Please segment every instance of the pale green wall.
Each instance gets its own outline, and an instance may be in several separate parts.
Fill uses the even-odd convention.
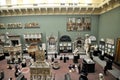
[[[99,26],[98,30],[99,28],[99,34],[98,32],[99,38],[99,39],[104,38],[104,39],[109,38],[115,39],[116,40],[119,36],[120,38],[120,7],[119,7],[115,9],[101,15],[100,14],[99,21]]]
[[[21,28],[23,29],[0,29],[0,33],[3,33],[8,32],[12,34],[16,34],[21,35],[25,33],[43,33],[44,39],[43,37],[43,41],[45,41],[45,33],[48,37],[51,34],[53,34],[57,36],[59,31],[60,35],[70,35],[70,37],[71,37],[73,41],[78,35],[79,34],[84,37],[84,36],[87,32],[88,34],[96,36],[98,39],[99,40],[101,38],[115,38],[115,39],[119,37],[120,37],[120,7],[119,7],[115,9],[105,13],[99,16],[97,15],[42,15],[38,16],[40,15],[32,16],[20,16],[4,17],[0,17],[0,23],[9,23],[22,22],[20,23],[24,24],[28,22],[38,22],[40,24],[40,28],[35,28],[27,29]],[[82,16],[91,16],[91,31],[76,31],[70,32],[66,31],[66,26],[67,18],[72,17],[80,17]],[[22,42],[24,42],[23,40]]]
[[[21,22],[23,24],[30,22],[38,22],[40,24],[40,28],[24,29],[25,28],[19,29],[2,29],[1,28],[0,33],[10,32],[9,33],[13,34],[17,34],[21,35],[25,33],[43,33],[43,36],[52,34],[57,35],[58,35],[58,31],[60,34],[60,35],[64,35],[66,34],[71,36],[71,37],[73,41],[76,37],[77,39],[78,34],[80,33],[81,36],[84,36],[84,34],[89,33],[87,34],[93,35],[97,37],[98,35],[98,21],[99,17],[97,16],[87,15],[85,16],[90,16],[91,18],[91,31],[76,31],[70,32],[66,31],[66,26],[67,18],[72,17],[80,17],[84,15],[73,15],[67,16],[69,15],[65,16],[67,15],[44,15],[38,16],[38,15],[36,16],[22,16],[6,17],[0,17],[0,22],[3,23],[10,23]],[[45,40],[45,36],[44,39],[42,40]]]

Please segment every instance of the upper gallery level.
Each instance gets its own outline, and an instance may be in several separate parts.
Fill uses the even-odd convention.
[[[72,15],[76,14],[80,15],[78,14],[86,14],[99,15],[108,11],[115,8],[120,6],[120,0],[0,0],[0,16],[14,16],[31,15],[69,15],[73,14]]]

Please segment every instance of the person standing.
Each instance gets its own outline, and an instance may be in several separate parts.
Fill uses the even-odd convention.
[[[104,68],[104,74],[107,75],[107,71],[108,69],[106,65]]]
[[[81,65],[79,63],[78,68],[78,72],[80,75],[81,71]]]
[[[0,80],[4,80],[4,73],[3,69],[0,73],[1,76]]]
[[[65,53],[64,55],[64,59],[63,57],[64,62],[65,64],[67,59]]]
[[[8,80],[13,80],[11,76]]]

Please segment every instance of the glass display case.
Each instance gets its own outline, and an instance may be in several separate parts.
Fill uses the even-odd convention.
[[[105,41],[99,41],[99,50],[102,50],[100,51],[105,52]]]
[[[108,38],[106,39],[105,48],[105,56],[108,58],[113,60],[114,58],[114,56],[115,52],[114,54],[115,48],[114,39],[110,39]]]
[[[101,52],[102,50],[102,54],[100,54],[107,58],[113,60],[114,58],[114,56],[115,52],[114,54],[115,48],[114,39],[111,39],[107,38],[106,41],[100,41],[99,44],[99,48]]]
[[[77,37],[73,42],[73,53],[76,53],[76,49],[78,54],[85,54],[84,45],[84,39],[81,38],[83,37]]]
[[[37,42],[37,43],[41,42],[42,34],[40,33],[25,33],[27,34],[23,34],[23,36],[27,44],[28,43]]]
[[[57,49],[58,45],[57,47],[58,44],[57,37],[56,37],[52,35],[48,37],[47,40],[47,53],[50,54],[57,54],[58,53]]]
[[[103,60],[104,60],[105,48],[105,42],[106,41],[102,40],[100,41],[99,42],[99,47],[100,53],[98,54],[100,59]]]
[[[59,52],[61,53],[65,53],[72,52],[72,45],[71,38],[67,35],[65,35],[61,37],[59,43]]]

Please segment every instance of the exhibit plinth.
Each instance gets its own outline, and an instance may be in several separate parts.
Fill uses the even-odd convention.
[[[36,62],[33,63],[30,67],[30,76],[31,80],[51,80],[51,68],[49,64],[49,63],[46,62],[45,59],[44,51],[43,50],[39,50],[35,52]]]

